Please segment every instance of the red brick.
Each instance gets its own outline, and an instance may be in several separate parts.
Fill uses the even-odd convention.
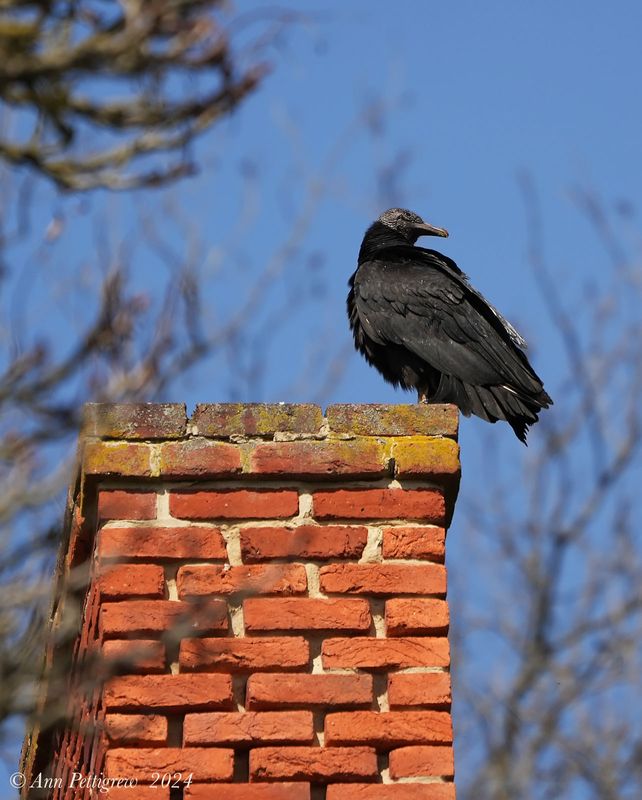
[[[114,661],[119,662],[112,666],[107,665],[108,670],[118,674],[140,672],[151,673],[164,671],[166,663],[165,645],[161,642],[152,640],[108,640],[103,643],[102,648],[103,657],[107,662]]]
[[[294,782],[281,782],[277,784],[217,783],[215,787],[204,784],[193,784],[185,788],[184,795],[185,800],[310,800],[310,787],[308,783]]]
[[[176,638],[191,635],[196,631],[204,632],[227,631],[227,605],[223,600],[209,599],[201,602],[186,602],[163,600],[139,601],[124,601],[116,603],[103,603],[101,610],[101,628],[104,635],[110,637],[128,634],[145,636],[172,630]]]
[[[314,739],[313,717],[311,711],[283,711],[265,712],[248,711],[244,712],[230,712],[187,714],[184,721],[184,745],[227,744],[261,744],[312,743]]]
[[[111,744],[140,745],[162,745],[167,743],[167,719],[161,716],[146,714],[107,714],[105,718],[105,732]]]
[[[451,679],[449,673],[441,672],[434,673],[408,673],[392,674],[388,676],[388,693],[389,703],[392,708],[401,708],[409,706],[422,706],[449,707],[451,702]]]
[[[361,674],[313,674],[267,673],[251,675],[248,680],[246,697],[248,707],[252,709],[265,709],[291,707],[325,708],[330,707],[370,707],[373,700],[373,683],[371,675]]]
[[[307,668],[309,663],[309,645],[303,637],[283,637],[237,638],[186,639],[181,642],[179,660],[182,669],[191,670],[209,670],[219,672],[261,671],[270,670],[293,670]]]
[[[89,523],[86,514],[77,504],[74,508],[69,521],[69,541],[68,548],[65,560],[67,567],[71,570],[81,565],[86,568],[87,562],[92,553],[93,547],[93,537],[94,525]]]
[[[99,554],[101,558],[156,559],[227,559],[227,551],[219,528],[191,525],[176,527],[143,527],[121,528],[103,528],[98,536]]]
[[[148,477],[152,476],[151,461],[151,446],[147,444],[128,442],[111,442],[91,441],[85,443],[82,455],[82,469],[85,475],[101,476]]]
[[[422,435],[405,437],[393,442],[392,453],[394,460],[396,476],[406,478],[429,478],[443,482],[453,482],[459,478],[460,471],[459,448],[456,442],[449,438],[437,437],[430,437]]]
[[[302,525],[296,528],[276,527],[241,528],[240,537],[243,560],[248,563],[259,562],[276,558],[301,558],[317,560],[331,558],[360,558],[367,541],[367,528],[363,526],[317,525]]]
[[[381,436],[415,436],[419,430],[426,436],[447,436],[456,437],[458,426],[458,411],[455,405],[439,404],[338,404],[329,406],[326,410],[326,418],[332,433],[348,433],[354,435]]]
[[[328,786],[326,800],[455,800],[456,796],[455,785],[451,783],[407,783],[397,784],[332,784]]]
[[[320,569],[320,584],[322,592],[331,593],[362,593],[373,595],[420,594],[444,595],[446,591],[446,568],[442,565],[428,563],[419,565],[388,563],[374,563],[362,564],[338,563],[325,566]]]
[[[131,785],[133,786],[110,787],[103,793],[101,789],[100,797],[106,800],[169,800],[170,787],[148,786]]]
[[[157,494],[150,492],[141,492],[121,490],[100,490],[98,497],[98,520],[109,520],[113,519],[124,520],[140,520],[156,518]]]
[[[446,601],[437,599],[416,599],[391,599],[386,601],[385,608],[386,631],[388,636],[408,635],[426,633],[447,633],[449,625],[449,609]]]
[[[83,409],[82,433],[86,436],[120,439],[161,439],[178,438],[186,434],[186,410],[184,404],[155,403],[86,403]]]
[[[313,499],[313,514],[316,519],[359,519],[390,520],[394,519],[419,520],[435,524],[443,523],[445,516],[445,505],[443,495],[438,490],[428,489],[337,489],[315,492]]]
[[[293,594],[306,592],[307,586],[307,578],[304,565],[300,564],[283,565],[277,564],[255,566],[201,565],[181,567],[177,574],[178,595],[183,598],[217,594],[235,594],[239,593],[256,594]]]
[[[256,490],[242,489],[240,490],[200,491],[175,491],[170,496],[170,512],[174,517],[198,520],[205,519],[269,519],[290,517],[298,514],[298,493],[293,490]]]
[[[231,476],[241,471],[241,458],[239,446],[233,444],[202,439],[192,439],[184,441],[163,443],[160,447],[159,461],[160,465],[160,475],[164,477],[198,477],[207,478]]]
[[[382,669],[420,667],[444,667],[450,665],[450,655],[447,637],[408,637],[393,639],[377,639],[370,637],[347,637],[327,639],[323,642],[322,649],[323,664],[325,668],[358,668],[378,670]]]
[[[388,463],[383,444],[373,439],[360,440],[330,440],[320,441],[310,440],[283,442],[268,442],[256,444],[251,452],[249,460],[249,472],[271,476],[295,476],[305,478],[334,478],[338,475],[349,475],[353,477],[382,476],[389,473]]]
[[[160,709],[181,711],[208,710],[223,710],[233,707],[231,676],[216,674],[167,675],[123,676],[110,679],[105,686],[103,694],[105,707],[123,710]]]
[[[138,565],[121,564],[102,567],[98,581],[101,599],[117,599],[135,596],[143,597],[163,598],[165,593],[165,579],[163,567],[154,565]]]
[[[253,598],[245,600],[243,606],[246,631],[305,630],[343,630],[366,631],[370,628],[371,618],[368,601],[356,599],[328,599],[306,598],[260,599]]]
[[[389,762],[390,776],[394,779],[429,776],[454,777],[454,769],[453,750],[451,746],[432,745],[434,746],[410,746],[391,751],[389,755]]]
[[[367,745],[383,747],[417,744],[440,743],[452,743],[452,725],[450,713],[441,711],[352,711],[332,713],[325,717],[325,744],[330,745]]]
[[[428,559],[443,562],[445,555],[445,543],[446,533],[444,528],[433,526],[396,526],[383,529],[383,558],[416,559]]]
[[[250,751],[250,781],[296,780],[312,780],[318,782],[341,780],[356,780],[370,777],[375,778],[378,774],[376,751],[368,747],[274,747],[270,746],[257,748]]]
[[[277,432],[306,433],[315,434],[319,432],[323,423],[323,416],[319,407],[311,404],[294,404],[229,403],[225,404],[198,404],[191,421],[200,436],[225,437],[233,435],[262,436],[271,436]]]
[[[186,777],[191,773],[194,781],[223,781],[232,779],[234,750],[219,748],[149,748],[126,749],[108,749],[105,761],[105,773],[107,777],[136,777],[140,783],[150,783],[154,780],[153,773],[180,773]]]

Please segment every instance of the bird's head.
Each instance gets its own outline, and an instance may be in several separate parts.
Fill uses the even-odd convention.
[[[379,216],[377,221],[382,224],[390,228],[405,238],[413,245],[420,236],[430,235],[444,237],[448,237],[448,231],[442,228],[436,227],[425,222],[420,216],[413,212],[406,209],[398,208],[390,208]]]

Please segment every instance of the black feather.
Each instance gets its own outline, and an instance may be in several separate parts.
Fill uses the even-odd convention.
[[[430,402],[455,403],[464,415],[474,414],[490,422],[505,419],[525,444],[528,426],[537,421],[540,410],[551,405],[552,401],[524,353],[526,344],[520,335],[483,296],[470,285],[467,277],[452,260],[436,251],[414,246],[420,235],[448,236],[446,231],[427,225],[415,213],[402,209],[389,209],[365,233],[359,254],[358,268],[349,280],[348,315],[356,347],[389,383],[407,389],[417,389],[420,398]]]

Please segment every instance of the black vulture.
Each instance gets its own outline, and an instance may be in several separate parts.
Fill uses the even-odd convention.
[[[349,280],[348,313],[356,349],[394,386],[417,390],[419,402],[454,403],[466,417],[472,413],[490,422],[507,421],[519,439],[526,444],[527,427],[537,421],[540,410],[553,404],[542,382],[530,365],[524,351],[526,344],[522,337],[472,285],[453,260],[436,251],[414,245],[418,238],[427,235],[448,237],[447,231],[424,222],[418,215],[405,209],[393,208],[383,213],[366,231],[359,253],[357,270]]]

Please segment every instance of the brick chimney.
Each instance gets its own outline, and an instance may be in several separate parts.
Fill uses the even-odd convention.
[[[459,479],[456,408],[449,406],[331,405],[325,415],[314,405],[200,405],[189,421],[182,405],[88,405],[80,443],[78,479],[72,487],[56,586],[40,720],[28,735],[23,755],[29,797],[74,798],[104,797],[121,800],[451,800],[454,796],[444,532],[452,515]]]

